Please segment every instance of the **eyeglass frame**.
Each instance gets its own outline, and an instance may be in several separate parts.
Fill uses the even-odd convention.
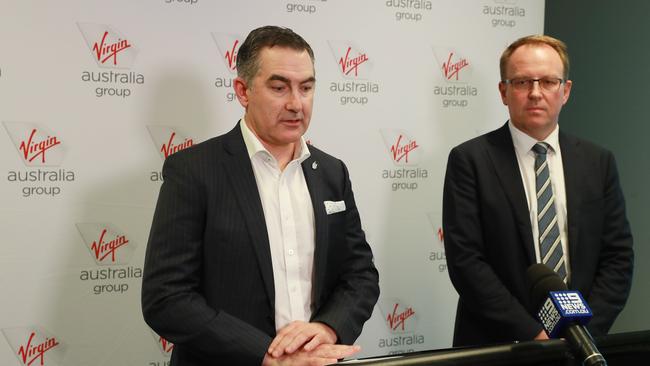
[[[521,91],[530,91],[534,87],[534,83],[537,82],[540,88],[540,90],[550,92],[556,92],[560,89],[560,85],[565,84],[567,80],[562,78],[548,77],[541,78],[518,78],[508,79],[502,80],[503,84],[512,85],[514,90]],[[560,80],[556,88],[557,89],[549,89],[545,88],[541,82],[547,80],[555,80],[553,81]],[[516,80],[526,81],[525,83],[520,85],[525,85],[527,88],[519,88],[512,82]]]

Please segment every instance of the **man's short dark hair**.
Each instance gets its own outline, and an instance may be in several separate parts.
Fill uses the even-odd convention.
[[[263,26],[250,32],[243,43],[238,50],[236,64],[238,76],[242,78],[250,86],[252,80],[256,74],[259,68],[259,54],[264,48],[277,46],[289,48],[300,51],[307,51],[311,59],[313,65],[315,59],[313,51],[308,43],[299,35],[288,28],[275,26]]]

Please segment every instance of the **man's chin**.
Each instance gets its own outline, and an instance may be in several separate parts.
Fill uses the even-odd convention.
[[[281,144],[286,145],[295,143],[299,142],[303,134],[302,130],[298,131],[294,131],[291,133],[287,133],[283,134],[276,139],[277,142]]]

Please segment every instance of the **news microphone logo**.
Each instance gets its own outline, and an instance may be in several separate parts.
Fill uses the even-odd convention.
[[[550,338],[557,338],[561,336],[563,331],[568,325],[573,324],[586,325],[592,317],[592,313],[586,302],[578,291],[551,291],[549,296],[538,313],[538,316]]]

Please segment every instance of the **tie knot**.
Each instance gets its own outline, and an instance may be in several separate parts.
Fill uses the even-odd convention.
[[[536,143],[532,148],[533,151],[538,155],[546,155],[548,150],[548,146],[546,143],[540,142],[538,143]]]

